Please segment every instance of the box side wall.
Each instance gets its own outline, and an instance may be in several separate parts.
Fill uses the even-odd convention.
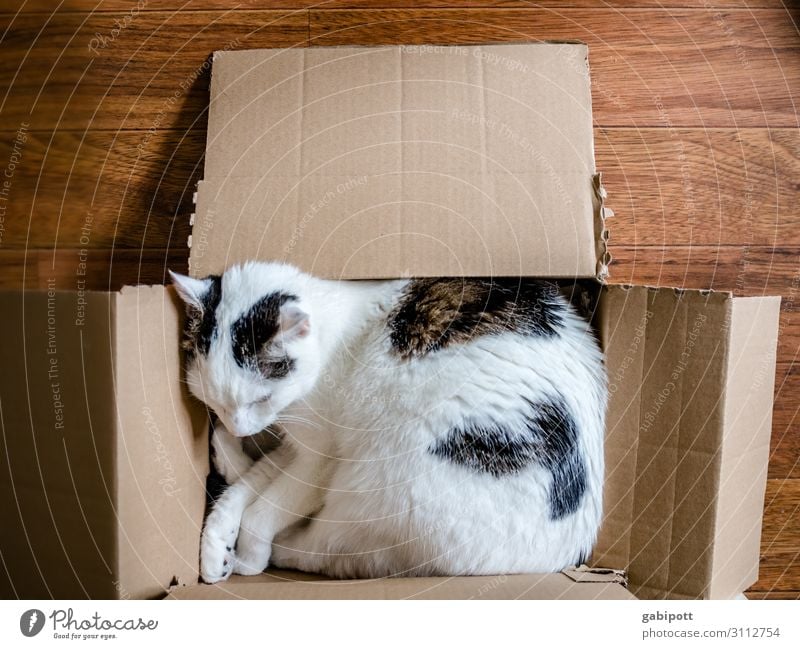
[[[0,575],[0,594],[5,598],[114,598],[119,597],[116,537],[115,434],[112,362],[113,294],[52,291],[0,293],[0,368],[0,417],[3,439],[0,467],[0,500],[4,518],[0,548],[4,569]]]
[[[730,355],[726,388],[724,444],[722,450],[719,505],[717,514],[711,594],[712,598],[731,598],[757,582],[764,498],[769,455],[780,297],[755,297],[733,299],[730,335]]]
[[[184,384],[180,345],[182,308],[172,290],[162,286],[124,288],[117,298],[117,314],[115,372],[118,401],[118,475],[120,578],[121,588],[128,597],[139,598],[161,596],[171,585],[196,583],[198,576],[199,541],[205,504],[205,483],[208,471],[207,415],[204,407],[189,396]]]
[[[604,298],[604,326],[613,328],[603,332],[612,392],[609,414],[605,518],[592,564],[627,568],[631,591],[642,598],[709,598],[719,479],[728,345],[728,322],[731,300],[727,294],[638,287],[626,288],[610,286]]]

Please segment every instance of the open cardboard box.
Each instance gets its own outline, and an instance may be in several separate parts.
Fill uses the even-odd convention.
[[[190,256],[190,273],[200,277],[249,258],[285,259],[321,276],[356,279],[407,276],[532,276],[577,280],[589,288],[594,319],[605,350],[611,391],[606,446],[605,517],[589,567],[548,575],[337,581],[278,571],[210,586],[198,583],[198,551],[208,469],[207,413],[182,385],[179,346],[182,308],[165,286],[129,287],[117,292],[2,293],[0,401],[4,456],[0,473],[4,523],[2,592],[5,597],[158,597],[337,598],[407,597],[484,598],[729,598],[756,581],[770,430],[779,297],[735,298],[724,292],[608,285],[604,193],[594,163],[587,48],[578,44],[520,44],[463,47],[320,48],[222,52],[214,56],[205,177],[198,187]]]

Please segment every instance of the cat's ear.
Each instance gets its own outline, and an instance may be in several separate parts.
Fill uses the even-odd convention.
[[[285,304],[280,308],[279,327],[279,336],[283,342],[289,342],[307,336],[310,332],[310,319],[308,314],[297,306],[292,304]]]
[[[178,294],[186,304],[202,311],[204,307],[204,298],[213,283],[210,278],[202,279],[197,279],[171,271],[168,271]]]

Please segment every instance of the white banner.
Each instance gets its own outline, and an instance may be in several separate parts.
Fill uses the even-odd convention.
[[[176,646],[235,648],[240,642],[254,642],[272,647],[329,647],[332,641],[346,642],[348,646],[386,649],[422,646],[500,648],[504,647],[599,646],[664,646],[672,643],[700,647],[799,647],[798,623],[800,604],[791,601],[673,602],[656,601],[254,601],[4,601],[0,607],[0,647],[74,646],[159,647],[171,642]]]

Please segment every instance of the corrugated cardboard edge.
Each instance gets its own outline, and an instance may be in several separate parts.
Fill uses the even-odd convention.
[[[563,570],[560,572],[576,582],[583,583],[615,583],[627,588],[628,582],[626,572],[620,569],[616,569],[592,567],[583,564],[576,568]]]
[[[597,172],[593,177],[593,182],[595,201],[595,231],[597,264],[596,273],[596,278],[600,283],[605,283],[610,275],[609,268],[612,260],[612,256],[608,250],[609,231],[606,227],[606,219],[613,217],[614,213],[611,209],[605,206],[605,202],[607,197],[607,192],[602,183],[602,172]]]

